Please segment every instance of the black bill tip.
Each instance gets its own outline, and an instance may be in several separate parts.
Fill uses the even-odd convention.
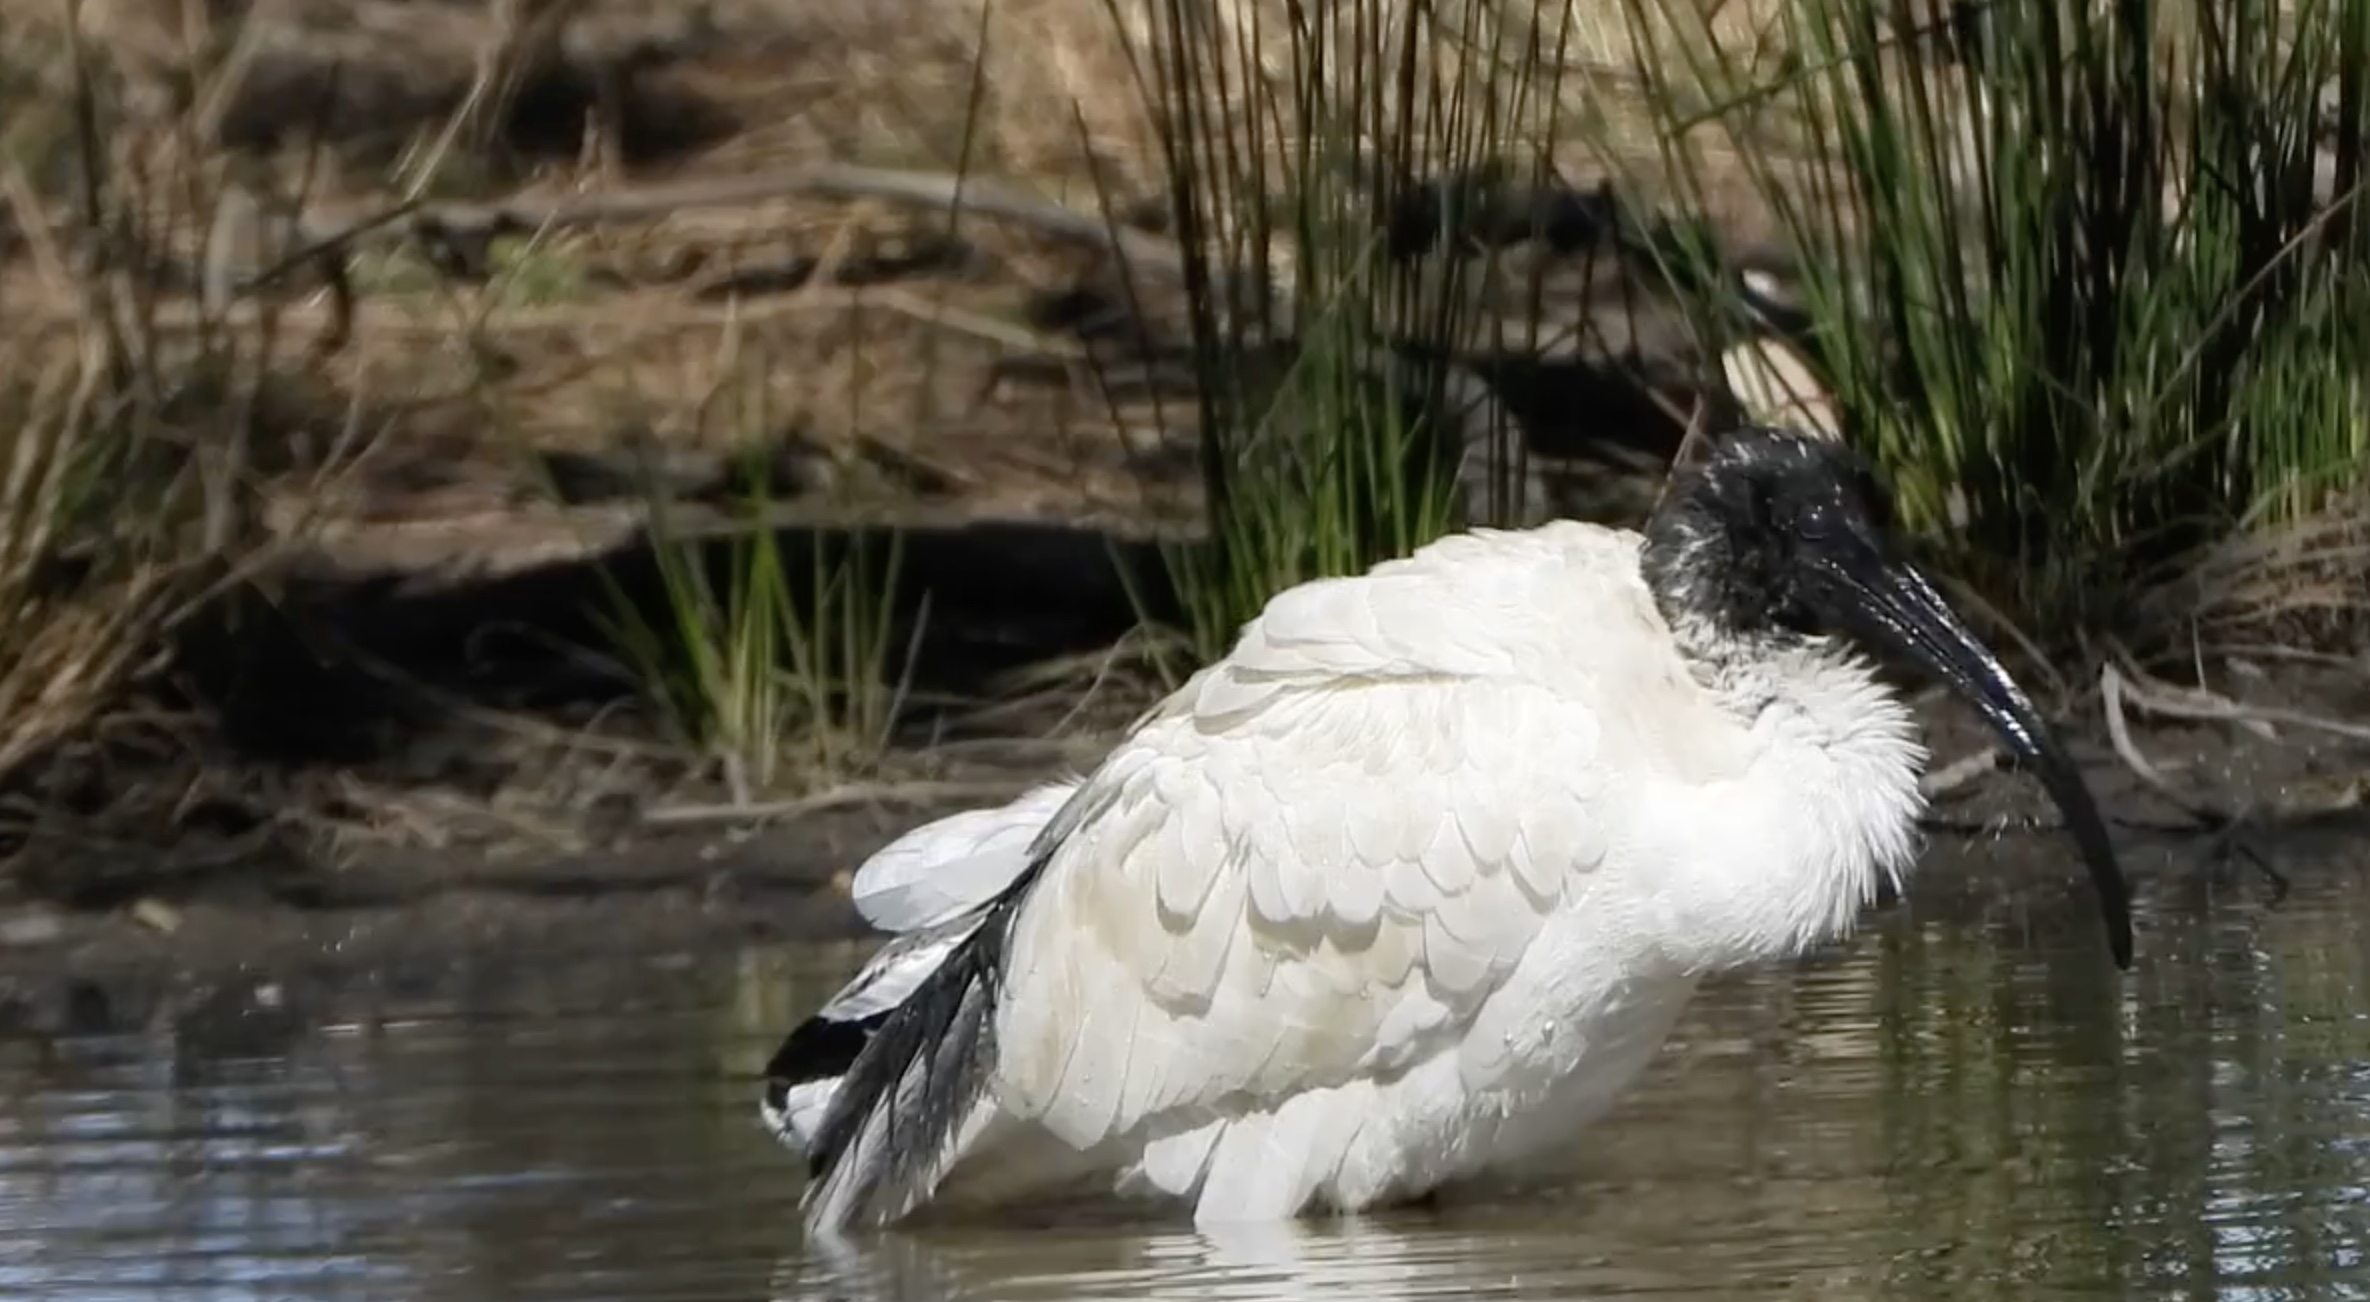
[[[2133,962],[2134,942],[2128,886],[2089,789],[2071,759],[2040,718],[2038,711],[1991,651],[1966,627],[1916,567],[1886,559],[1875,547],[1848,548],[1840,562],[1827,568],[1839,595],[1834,604],[1841,624],[1906,652],[1981,712],[2011,751],[2035,772],[2065,819],[2094,885],[2111,953],[2119,970],[2128,970]]]

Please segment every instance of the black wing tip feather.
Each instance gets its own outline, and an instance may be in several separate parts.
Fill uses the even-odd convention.
[[[979,945],[971,940],[890,1015],[846,1072],[815,1137],[809,1160],[810,1179],[827,1180],[856,1144],[868,1119],[881,1113],[889,1141],[882,1168],[867,1183],[896,1183],[947,1136],[958,1113],[952,1094],[959,1083],[935,1068],[953,1044],[978,1039],[980,1027],[967,1036],[958,1024],[967,1006],[985,1013],[993,1004],[974,995],[987,975],[974,957]],[[916,1068],[922,1072],[915,1095],[899,1098]]]
[[[762,1073],[768,1102],[777,1109],[784,1106],[790,1090],[803,1084],[844,1075],[889,1014],[885,1012],[858,1019],[836,1020],[812,1015],[789,1032],[767,1063]]]
[[[1007,940],[1018,905],[1043,866],[1041,858],[991,902],[982,924],[895,1009],[884,1015],[845,1067],[840,1084],[811,1144],[808,1163],[810,1182],[830,1180],[861,1138],[868,1122],[878,1114],[883,1128],[883,1153],[872,1171],[855,1173],[862,1183],[857,1202],[868,1203],[879,1188],[909,1186],[929,1173],[984,1090],[993,1049],[993,1019]],[[918,1071],[911,1098],[899,1098]]]

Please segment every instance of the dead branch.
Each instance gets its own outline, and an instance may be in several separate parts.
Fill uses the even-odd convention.
[[[1932,801],[1960,790],[1996,768],[2001,754],[1997,747],[1987,746],[1932,771],[1921,780],[1920,789],[1925,799]]]
[[[2147,677],[2119,647],[2114,655],[2121,668],[2116,675],[2131,703],[2146,713],[2186,721],[2229,723],[2242,727],[2269,741],[2277,739],[2276,726],[2288,726],[2321,732],[2357,741],[2370,742],[2370,726],[2278,708],[2248,705],[2203,688],[2182,688]]]
[[[299,264],[330,253],[343,258],[371,239],[410,237],[450,249],[468,249],[499,236],[554,229],[583,229],[611,223],[652,221],[691,211],[741,207],[802,197],[877,201],[1014,222],[1053,238],[1126,257],[1132,265],[1167,274],[1181,273],[1185,258],[1173,242],[995,182],[949,174],[841,165],[826,166],[604,193],[518,196],[487,203],[412,203],[377,207],[361,212],[316,208],[297,217],[301,245],[276,264],[246,279],[248,286],[267,282]]]
[[[2245,816],[2245,811],[2232,811],[2196,799],[2181,791],[2142,753],[2131,735],[2124,705],[2129,686],[2122,671],[2111,662],[2101,667],[2100,680],[2104,715],[2113,749],[2127,770],[2157,794],[2189,817],[2200,830],[2222,831]]]
[[[838,787],[802,798],[756,803],[687,804],[644,810],[641,821],[651,826],[680,826],[713,823],[755,822],[806,816],[852,805],[897,803],[918,804],[957,799],[1010,799],[1027,785],[1009,780],[973,782],[931,782],[864,784]]]
[[[2252,801],[2233,810],[2186,795],[2175,787],[2139,749],[2130,732],[2123,707],[2127,684],[2117,665],[2111,661],[2101,667],[2100,684],[2105,717],[2115,753],[2131,773],[2190,820],[2190,830],[2211,836],[2208,854],[2218,862],[2236,855],[2244,858],[2270,881],[2275,899],[2286,895],[2290,884],[2266,857],[2245,845],[2240,838],[2268,812]],[[2268,811],[2275,816],[2291,811],[2275,809]]]

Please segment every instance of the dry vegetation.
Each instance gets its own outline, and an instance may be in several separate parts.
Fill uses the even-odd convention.
[[[693,676],[745,684],[802,613],[701,588],[676,541],[721,530],[758,495],[769,519],[958,526],[984,520],[1054,522],[1138,537],[1194,532],[1203,517],[1191,324],[1146,67],[1152,7],[1083,0],[316,0],[0,0],[0,294],[8,337],[0,400],[18,437],[0,565],[0,774],[14,774],[31,822],[138,791],[143,816],[166,828],[227,802],[318,845],[515,838],[563,849],[599,840],[615,803],[678,805],[722,772],[741,804],[786,789],[793,808],[880,789],[851,754],[887,735],[877,708],[844,704],[864,663],[908,697],[913,631],[857,604],[823,614],[854,634],[795,691],[697,686],[638,725],[606,706],[524,717],[516,684],[479,692],[472,668],[380,698],[423,671],[341,647],[295,664],[238,650],[267,612],[209,600],[256,577],[264,593],[450,590],[659,538],[644,651],[675,629],[717,651]],[[1493,134],[1507,160],[1539,160],[1568,187],[1517,215],[1563,229],[1502,251],[1457,349],[1522,429],[1550,510],[1634,516],[1703,387],[1696,328],[1613,249],[1630,216],[1674,192],[1666,127],[1702,110],[1686,201],[1748,262],[1782,231],[1741,159],[1785,163],[1802,144],[1780,101],[1734,103],[1718,79],[1645,78],[1649,9],[1574,0],[1563,6],[1474,8],[1460,76],[1553,66]],[[1241,90],[1240,107],[1293,106],[1289,7],[1280,0],[1218,0],[1195,9],[1216,48],[1238,43],[1285,94]],[[1698,15],[1746,74],[1790,59],[1778,0],[1730,0]],[[630,639],[538,660],[615,687],[664,677]],[[1008,702],[981,730],[1068,735],[1093,659],[1019,721]],[[791,725],[823,739],[793,780],[751,761],[748,738]],[[2260,602],[2262,565],[2226,548],[2217,591]],[[969,781],[962,746],[942,746],[908,778]],[[168,775],[120,777],[127,728]],[[197,611],[207,650],[153,672]],[[170,708],[96,730],[128,698]],[[733,576],[766,562],[744,547],[723,562]],[[435,744],[421,742],[422,700],[438,714]],[[222,719],[258,715],[260,744]],[[1277,109],[1277,140],[1308,125]],[[1263,158],[1277,186],[1308,180]]]
[[[1145,462],[1176,454],[1175,413],[1150,410],[1162,377],[1081,386],[1090,344],[1175,315],[1172,303],[1125,304],[1100,213],[1160,217],[1160,170],[1124,49],[1100,0],[905,5],[561,5],[515,16],[502,4],[179,5],[86,4],[87,48],[104,95],[114,175],[136,178],[145,235],[160,245],[159,327],[194,334],[207,314],[193,290],[278,270],[278,328],[291,346],[336,345],[310,369],[382,430],[368,516],[441,522],[480,515],[509,468],[467,465],[514,455],[603,459],[635,441],[664,446],[681,464],[760,444],[779,451],[808,482],[949,500],[960,512],[1074,518],[1126,525],[1183,514]],[[1083,231],[984,216],[975,193],[958,225],[934,187],[813,177],[842,163],[1005,184]],[[72,103],[52,6],[23,2],[8,19],[22,97],[46,106]],[[74,124],[53,107],[12,126],[12,153],[41,160],[30,182],[52,197],[71,193]],[[72,278],[23,258],[8,267],[9,298],[49,314],[64,342],[80,327]],[[343,267],[360,310],[348,321],[291,256],[332,234],[374,221]],[[435,204],[438,196],[505,200],[498,211]]]
[[[91,440],[175,449],[173,484],[93,506],[140,525],[138,544],[88,543],[128,573],[77,594],[109,618],[76,621],[27,606],[9,648],[20,686],[48,708],[11,713],[9,761],[46,753],[120,693],[210,585],[237,567],[288,581],[398,576],[414,591],[610,551],[644,532],[654,492],[680,528],[712,527],[732,511],[742,471],[757,470],[777,512],[810,519],[1052,520],[1141,536],[1196,527],[1192,387],[1159,161],[1126,43],[1100,0],[1009,0],[900,6],[829,4],[85,3],[71,26],[64,6],[14,0],[0,9],[10,218],[0,270],[13,368],[42,421],[92,424]],[[46,542],[32,537],[16,569],[30,575]],[[1626,454],[1652,462],[1654,429]]]

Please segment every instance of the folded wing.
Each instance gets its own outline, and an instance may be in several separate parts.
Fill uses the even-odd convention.
[[[1030,845],[1080,783],[1076,778],[1035,787],[1005,806],[957,813],[908,832],[874,854],[859,869],[851,882],[851,896],[859,914],[875,927],[892,932],[906,932],[940,925],[961,914],[978,910],[1010,885],[1028,865]]]
[[[996,1027],[998,1103],[1082,1148],[1145,1128],[1268,1108],[1303,1090],[1396,1073],[1442,1052],[1462,1052],[1486,1001],[1518,965],[1546,921],[1607,850],[1594,805],[1601,771],[1601,730],[1592,711],[1515,671],[1501,649],[1422,609],[1429,585],[1369,582],[1304,588],[1275,604],[1230,660],[1204,675],[1112,755],[1079,795],[1079,824],[1055,849],[1014,923]],[[1477,1045],[1465,1065],[1480,1084],[1503,1060],[1502,1046]]]
[[[1308,583],[1274,598],[1228,658],[1204,671],[1145,719],[1055,813],[1015,874],[977,873],[1004,882],[974,932],[887,1021],[848,1074],[817,1137],[805,1205],[811,1233],[899,1217],[1004,1118],[1036,1122],[1079,1149],[1176,1133],[1206,1121],[1266,1111],[1314,1088],[1394,1075],[1448,1053],[1476,1086],[1506,1070],[1514,1054],[1511,1004],[1488,1002],[1609,852],[1607,777],[1641,735],[1685,700],[1622,687],[1684,676],[1636,573],[1634,539],[1574,523],[1521,534],[1456,536],[1361,577]]]

